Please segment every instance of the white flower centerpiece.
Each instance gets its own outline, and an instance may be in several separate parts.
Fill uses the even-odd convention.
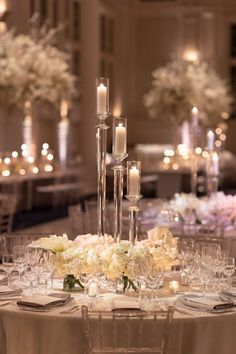
[[[48,30],[45,25],[41,28],[37,28],[35,23],[33,29],[29,35],[23,34],[16,35],[12,30],[1,33],[0,38],[0,102],[5,105],[10,106],[17,106],[21,107],[27,101],[32,102],[43,101],[58,107],[62,98],[74,97],[76,93],[75,88],[76,77],[70,73],[69,58],[67,54],[59,49],[54,45],[56,29]]]
[[[146,240],[138,241],[133,247],[129,241],[122,241],[119,243],[115,243],[113,238],[108,235],[101,237],[92,234],[78,236],[74,241],[68,240],[67,235],[59,236],[53,235],[48,237],[44,237],[30,244],[30,247],[39,247],[47,250],[53,253],[54,263],[57,274],[64,277],[64,288],[72,289],[76,283],[83,288],[83,285],[80,279],[80,274],[89,272],[94,273],[102,271],[108,279],[115,281],[118,279],[123,279],[123,292],[132,287],[136,291],[135,277],[141,264],[148,266],[151,265],[157,268],[165,271],[169,270],[174,263],[177,253],[177,246],[176,241],[167,227],[156,227],[148,232],[148,237]]]
[[[177,60],[169,63],[164,67],[158,68],[152,72],[153,79],[151,90],[144,95],[144,103],[151,119],[157,119],[166,124],[171,123],[176,125],[180,125],[186,120],[190,120],[190,112],[193,106],[197,106],[199,110],[201,123],[206,126],[215,126],[221,118],[222,112],[230,112],[230,106],[232,99],[230,95],[228,86],[206,62],[189,62],[182,60]]]
[[[226,195],[222,192],[218,192],[209,197],[198,198],[193,194],[177,193],[172,200],[168,203],[168,208],[171,208],[174,212],[178,213],[182,221],[187,223],[206,224],[214,223],[215,224],[229,226],[234,224],[236,219],[236,195]]]

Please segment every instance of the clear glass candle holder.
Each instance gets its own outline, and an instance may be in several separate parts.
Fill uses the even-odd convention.
[[[139,200],[141,197],[140,189],[141,181],[141,161],[128,161],[127,164],[127,199],[131,200]]]
[[[104,116],[108,115],[109,111],[109,79],[107,78],[97,78],[96,81],[96,88],[97,108],[97,115],[102,116]]]
[[[113,135],[112,152],[113,156],[117,163],[118,163],[124,160],[127,156],[127,119],[122,117],[116,117],[114,118],[113,119]]]

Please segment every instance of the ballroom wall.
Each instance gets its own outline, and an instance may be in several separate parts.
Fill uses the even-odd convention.
[[[163,65],[174,56],[181,57],[186,50],[197,50],[201,59],[209,61],[217,70],[222,77],[230,79],[230,68],[234,63],[230,57],[230,25],[236,22],[236,2],[232,0],[174,0],[170,1],[146,0],[48,0],[8,0],[9,14],[7,22],[9,28],[16,27],[18,32],[27,32],[29,28],[28,21],[33,2],[35,11],[41,10],[42,1],[46,3],[49,17],[53,16],[53,3],[57,2],[57,9],[58,23],[69,19],[69,37],[64,32],[60,37],[60,46],[73,54],[78,51],[77,73],[81,82],[81,94],[79,100],[79,104],[72,113],[72,130],[70,143],[72,154],[81,153],[85,162],[92,168],[95,166],[95,93],[94,81],[96,76],[106,73],[111,77],[112,95],[111,112],[116,115],[123,114],[128,117],[129,141],[130,146],[140,143],[164,143],[171,142],[176,133],[170,129],[166,129],[157,121],[150,121],[142,102],[143,94],[151,87],[151,72],[157,67]],[[46,138],[53,148],[57,150],[56,127],[59,118],[54,113],[45,115],[41,113],[39,120],[38,142],[43,142]],[[109,53],[101,49],[101,19],[102,15],[114,24],[112,38],[114,50]],[[12,141],[11,146],[16,148],[20,146],[19,130],[21,117],[19,112],[14,129],[11,123],[6,123],[1,117],[0,125],[2,130],[6,130]],[[78,23],[80,36],[78,41],[73,41],[73,3],[80,2],[80,18]],[[236,143],[233,137],[236,127],[235,121],[229,121],[230,131],[227,146],[236,154]],[[10,149],[3,138],[0,142],[0,150]],[[69,6],[69,12],[65,15],[65,6]],[[111,128],[109,134],[109,146],[111,139]]]

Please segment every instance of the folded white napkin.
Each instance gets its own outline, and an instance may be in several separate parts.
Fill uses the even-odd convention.
[[[113,302],[112,306],[112,310],[140,310],[140,305],[139,307],[138,301],[125,300],[121,300],[115,299]]]
[[[230,298],[235,301],[236,299],[236,288],[232,288],[228,290],[222,290],[221,293],[222,295]]]
[[[213,310],[217,310],[229,308],[234,306],[234,303],[231,301],[222,301],[217,297],[207,297],[195,295],[196,296],[186,295],[182,297],[182,301],[185,305],[198,309]]]
[[[7,296],[14,296],[20,294],[22,291],[22,289],[18,288],[14,289],[7,287],[9,286],[4,285],[0,285],[0,297]]]
[[[66,304],[67,302],[71,300],[71,294],[53,293],[49,295],[42,295],[26,296],[21,299],[22,300],[17,301],[17,305],[21,306],[34,307],[41,308],[59,306]]]

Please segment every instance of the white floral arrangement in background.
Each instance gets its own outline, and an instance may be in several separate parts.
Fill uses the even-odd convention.
[[[193,223],[198,223],[205,224],[209,223],[222,224],[228,225],[235,222],[236,218],[236,195],[226,195],[222,192],[218,192],[213,195],[209,198],[207,197],[199,198],[192,194],[184,194],[186,193],[175,194],[174,198],[169,202],[168,207],[180,215],[181,219],[186,222]]]
[[[182,124],[185,120],[189,120],[191,109],[195,106],[199,109],[201,123],[206,126],[215,126],[221,118],[222,112],[230,112],[230,107],[232,100],[230,95],[228,86],[206,62],[189,62],[182,60],[177,60],[169,63],[164,67],[158,68],[152,72],[153,79],[151,90],[144,95],[144,103],[151,119],[158,119],[165,123],[171,123],[177,125]]]
[[[56,106],[60,103],[61,99],[66,98],[68,99],[76,95],[75,87],[76,77],[70,73],[68,55],[53,45],[53,41],[56,31],[54,30],[46,31],[43,26],[29,35],[23,34],[16,35],[13,31],[6,31],[0,35],[0,102],[9,105],[21,105],[27,101],[35,102],[39,100],[47,102]]]
[[[70,241],[66,234],[59,236],[53,235],[48,237],[44,237],[30,244],[30,247],[39,247],[52,252],[56,269],[58,275],[63,276],[73,275],[77,279],[81,273],[92,273],[101,272],[105,274],[108,279],[115,280],[122,278],[127,280],[127,287],[134,280],[136,274],[141,265],[148,266],[153,266],[162,271],[170,270],[176,259],[177,253],[177,244],[175,239],[167,227],[156,227],[148,232],[148,239],[139,241],[133,247],[129,241],[122,241],[119,243],[115,243],[113,238],[108,235],[101,237],[89,234],[77,236],[76,240]]]

